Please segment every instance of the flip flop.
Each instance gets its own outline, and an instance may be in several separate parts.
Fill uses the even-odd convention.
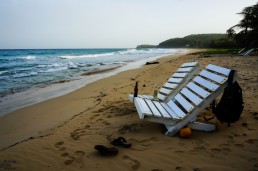
[[[94,149],[95,148],[98,152],[99,150],[99,153],[103,156],[113,156],[118,154],[118,149],[117,149],[113,147],[108,147],[101,145],[95,145]]]
[[[131,147],[131,144],[127,142],[125,138],[121,137],[117,137],[119,138],[113,140],[112,142],[111,140],[111,144],[115,146],[121,146],[127,148]]]

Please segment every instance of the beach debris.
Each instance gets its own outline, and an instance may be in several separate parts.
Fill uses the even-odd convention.
[[[111,144],[115,146],[121,146],[127,148],[131,147],[131,144],[127,142],[127,140],[123,137],[119,137],[111,141]]]
[[[134,89],[134,97],[137,97],[138,95],[138,81],[136,81]]]
[[[178,166],[174,169],[179,170],[183,167],[182,166]]]
[[[190,138],[191,134],[191,128],[189,127],[185,127],[181,129],[180,132],[180,137],[183,138],[187,139]]]
[[[153,62],[146,62],[146,65],[157,64],[159,64],[159,62],[155,61]]]

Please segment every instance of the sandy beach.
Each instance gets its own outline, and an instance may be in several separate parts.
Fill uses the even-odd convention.
[[[162,171],[176,170],[181,171],[215,171],[219,170],[232,171],[253,171],[258,170],[258,85],[258,56],[231,56],[219,55],[202,58],[198,55],[174,55],[158,59],[159,64],[149,65],[136,69],[122,72],[116,75],[99,80],[64,96],[58,97],[30,106],[15,111],[0,118],[0,170],[20,170],[24,171],[31,170],[76,170],[100,171],[107,170],[115,170]],[[140,120],[134,106],[128,99],[128,94],[133,92],[135,82],[139,81],[139,94],[152,94],[155,84],[162,86],[171,75],[183,62],[199,61],[202,70],[209,63],[237,70],[238,74],[238,81],[243,90],[244,110],[239,121],[228,127],[226,123],[222,124],[215,118],[209,121],[217,126],[217,131],[208,133],[193,130],[190,139],[183,139],[178,136],[169,137],[163,134],[163,125]],[[119,151],[118,155],[111,157],[101,157],[93,147],[98,144],[112,147],[110,141],[122,135],[132,144],[131,148],[116,147]],[[198,120],[203,120],[204,116],[214,116],[210,110],[206,109],[200,113]]]

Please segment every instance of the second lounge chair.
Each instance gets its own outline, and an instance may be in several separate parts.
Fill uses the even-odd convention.
[[[172,74],[171,78],[169,78],[167,82],[163,85],[159,91],[158,96],[159,101],[167,102],[174,97],[174,95],[178,93],[187,82],[196,74],[200,67],[198,63],[199,62],[188,62],[183,64],[182,64],[178,70],[174,73]],[[138,95],[138,97],[145,99],[153,99],[153,95]],[[129,99],[132,103],[134,98],[133,95],[133,94],[129,94]]]

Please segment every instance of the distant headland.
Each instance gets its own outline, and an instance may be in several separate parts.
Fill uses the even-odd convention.
[[[213,34],[194,34],[186,36],[182,38],[173,38],[166,40],[162,42],[157,45],[147,45],[149,44],[138,45],[137,48],[232,48],[236,46],[236,42],[233,40],[227,37],[227,34],[219,34],[215,33]]]

